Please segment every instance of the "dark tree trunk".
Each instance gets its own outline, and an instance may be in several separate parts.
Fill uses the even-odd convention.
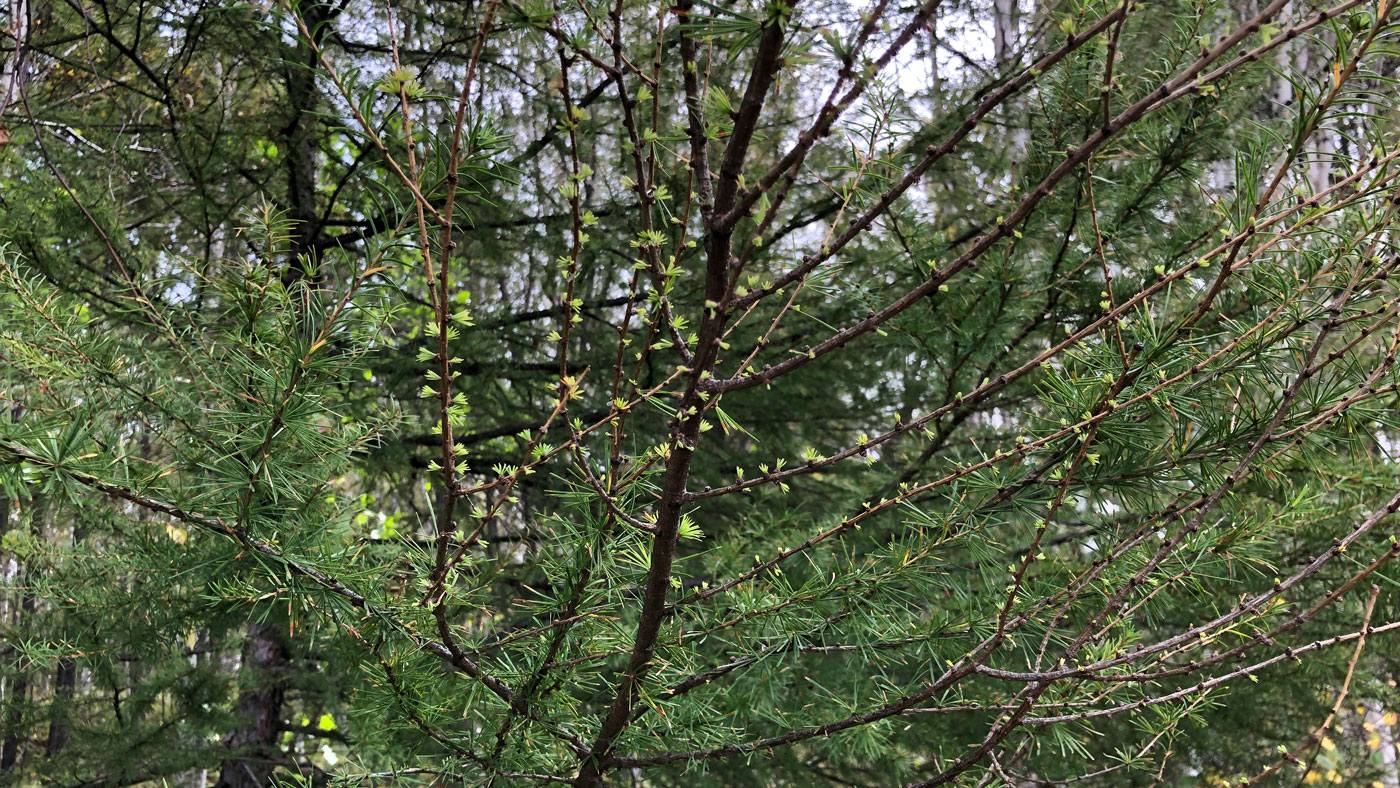
[[[45,748],[45,757],[52,757],[61,751],[68,744],[71,734],[69,724],[78,671],[76,661],[71,658],[61,658],[56,667],[54,677],[54,693],[49,715],[50,725]],[[82,526],[74,524],[72,534],[72,544],[75,548],[82,543],[85,534]]]
[[[77,668],[74,660],[65,658],[60,660],[56,668],[54,682],[54,697],[50,713],[50,726],[45,748],[45,757],[52,757],[62,750],[68,743],[70,736],[68,718],[76,684]]]
[[[317,160],[316,111],[317,104],[316,75],[319,65],[315,50],[306,42],[299,39],[294,51],[289,57],[284,73],[287,104],[291,112],[287,125],[282,131],[282,142],[286,147],[285,162],[287,182],[286,205],[290,218],[295,222],[291,234],[290,261],[284,273],[284,280],[290,282],[305,277],[317,267],[317,240],[320,234],[320,219],[316,203]],[[303,5],[302,12],[314,39],[319,45],[338,11],[325,3],[311,3]]]
[[[16,664],[16,677],[8,689],[6,700],[9,705],[4,722],[5,737],[0,743],[0,772],[8,772],[16,766],[23,738],[23,722],[21,706],[26,701],[27,691],[27,680],[22,659]]]
[[[0,726],[0,773],[11,771],[16,767],[25,737],[23,707],[27,700],[28,692],[27,660],[21,655],[16,655],[13,668],[13,677],[4,690],[3,699],[7,708]],[[24,632],[23,619],[34,610],[35,604],[32,595],[27,591],[22,591],[18,605],[11,609],[11,631]],[[24,576],[28,568],[11,557],[0,564],[0,573],[14,588],[24,588]],[[9,531],[12,502],[8,499],[0,499],[0,538]]]
[[[242,718],[243,726],[224,737],[224,742],[233,752],[223,764],[216,788],[265,788],[278,755],[277,746],[285,688],[287,656],[285,646],[273,622],[250,624],[249,640],[244,649],[241,666],[248,683],[238,697],[236,709]]]

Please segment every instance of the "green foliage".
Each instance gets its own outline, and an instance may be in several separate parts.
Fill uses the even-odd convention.
[[[7,29],[0,184],[0,768],[14,785],[649,785],[1259,785],[1395,783],[1395,628],[1397,377],[1395,15],[1390,3],[1067,2],[879,4],[543,3],[32,6],[19,0]]]

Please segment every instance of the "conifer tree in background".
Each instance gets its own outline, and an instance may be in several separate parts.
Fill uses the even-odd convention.
[[[1131,786],[1371,785],[1398,788],[1400,596],[1397,579],[1400,206],[1399,27],[1393,0],[879,0],[339,2],[6,0],[0,104],[0,786],[125,786]]]

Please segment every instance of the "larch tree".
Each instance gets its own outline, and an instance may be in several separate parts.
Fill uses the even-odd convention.
[[[1400,222],[1399,26],[1393,0],[722,0],[425,0],[383,4],[354,0],[7,0],[0,84],[0,784],[65,788],[319,786],[1216,786],[1399,785],[1396,555]]]

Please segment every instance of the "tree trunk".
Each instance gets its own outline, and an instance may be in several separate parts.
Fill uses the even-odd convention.
[[[223,743],[234,752],[223,764],[216,788],[262,788],[267,785],[277,754],[277,740],[285,691],[285,677],[286,649],[273,622],[250,624],[249,639],[243,651],[242,670],[248,675],[248,684],[239,695],[236,708],[245,725],[226,736]]]
[[[316,206],[317,150],[315,109],[317,105],[316,72],[319,66],[315,50],[306,42],[298,38],[298,42],[285,67],[284,80],[291,116],[281,135],[284,146],[287,183],[286,206],[293,222],[289,264],[284,273],[284,280],[290,282],[304,277],[318,268],[316,242],[320,233],[320,218]],[[318,45],[335,14],[331,7],[322,3],[311,3],[303,6],[303,15]]]
[[[45,748],[45,757],[52,757],[61,751],[68,743],[70,736],[68,720],[76,683],[77,667],[73,659],[65,658],[59,660],[55,671],[54,686],[54,696],[50,711],[50,726]]]
[[[4,717],[0,722],[0,773],[12,771],[18,764],[20,752],[25,739],[23,707],[28,698],[29,686],[27,671],[27,661],[22,655],[16,654],[13,665],[13,676],[4,689],[2,698],[7,708]],[[10,631],[24,632],[24,618],[33,612],[35,603],[32,595],[27,591],[21,591],[18,604],[9,610],[11,621]],[[4,587],[23,588],[27,569],[17,558],[11,556],[4,559],[3,570]],[[10,530],[11,510],[14,504],[9,499],[0,499],[0,538]]]
[[[1014,55],[1017,42],[1017,26],[1019,9],[1017,0],[994,0],[994,51],[996,63],[999,66]]]

